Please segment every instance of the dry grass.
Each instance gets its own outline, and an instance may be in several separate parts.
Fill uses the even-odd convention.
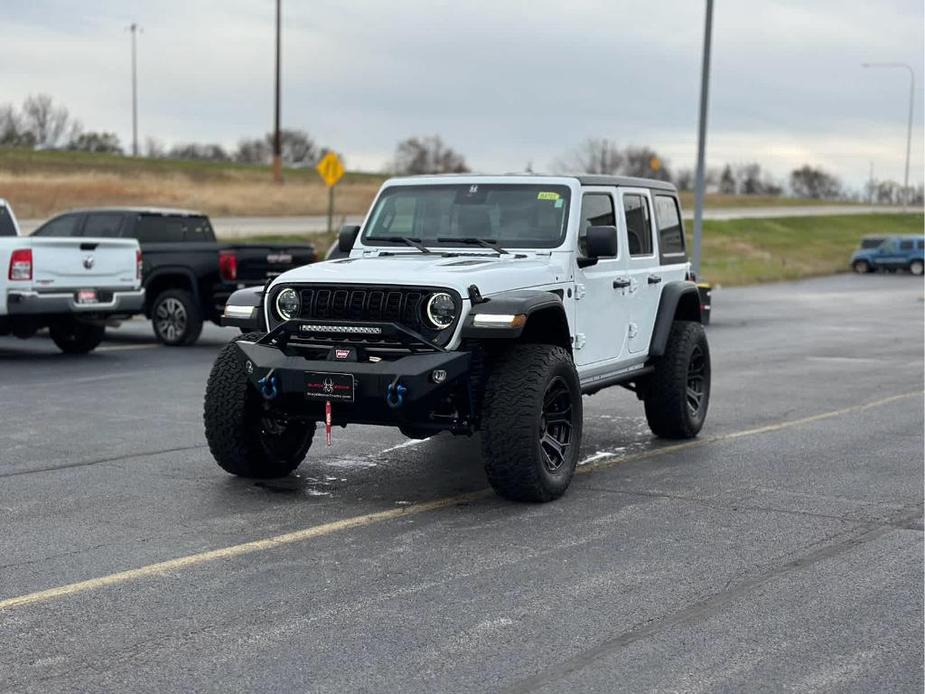
[[[9,199],[20,218],[43,218],[72,208],[118,205],[141,205],[179,207],[197,209],[214,216],[259,216],[324,214],[327,210],[327,190],[322,184],[303,181],[288,182],[280,186],[269,181],[239,180],[195,180],[183,175],[158,176],[144,174],[128,177],[102,173],[64,174],[12,174],[0,172],[0,196]],[[341,183],[336,190],[336,207],[339,213],[359,213],[367,209],[379,185],[378,180]]]

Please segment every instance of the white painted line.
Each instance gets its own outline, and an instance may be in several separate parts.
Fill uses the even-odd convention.
[[[422,443],[428,439],[410,439],[395,446],[380,451],[380,454],[382,454],[412,446]]]

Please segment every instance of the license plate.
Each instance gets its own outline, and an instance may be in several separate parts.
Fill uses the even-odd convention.
[[[305,372],[306,397],[314,399],[337,401],[353,402],[355,385],[353,374],[314,372]]]
[[[293,259],[291,254],[281,253],[275,254],[268,254],[266,259],[268,263],[272,265],[285,264],[291,264]]]
[[[77,304],[93,304],[98,302],[98,296],[96,290],[88,289],[78,290],[76,297]]]

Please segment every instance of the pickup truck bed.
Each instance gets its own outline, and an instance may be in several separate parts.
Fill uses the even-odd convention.
[[[12,334],[22,338],[30,337],[42,328],[49,328],[52,338],[63,351],[80,353],[92,350],[102,338],[105,327],[121,317],[138,312],[144,306],[144,291],[141,287],[141,255],[137,241],[129,239],[99,238],[35,238],[19,236],[14,217],[5,201],[0,200],[0,216],[11,223],[16,235],[7,234],[0,237],[0,334]]]
[[[107,236],[138,239],[144,256],[143,279],[147,295],[142,313],[152,321],[155,336],[167,345],[190,345],[198,339],[204,319],[219,324],[225,303],[233,291],[252,286],[262,286],[284,271],[316,261],[315,248],[310,244],[230,244],[217,242],[208,217],[199,213],[181,210],[110,208],[69,212],[50,220],[35,231],[34,236],[84,236],[102,233]]]

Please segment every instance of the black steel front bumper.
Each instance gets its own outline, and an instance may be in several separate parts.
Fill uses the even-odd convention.
[[[257,342],[236,341],[244,369],[252,384],[270,404],[292,414],[300,414],[320,421],[324,419],[325,405],[330,401],[335,424],[360,423],[440,429],[457,429],[468,425],[470,412],[458,409],[467,394],[471,352],[439,350],[422,338],[416,341],[418,347],[427,346],[427,351],[411,351],[404,356],[373,361],[369,359],[372,350],[363,342],[330,332],[326,328],[344,326],[342,322],[308,321],[292,321],[279,327]],[[303,336],[302,325],[319,326],[331,342],[327,358],[306,358],[285,339],[293,333]],[[365,323],[361,326],[379,328],[389,334],[409,334],[403,327],[391,323]]]

